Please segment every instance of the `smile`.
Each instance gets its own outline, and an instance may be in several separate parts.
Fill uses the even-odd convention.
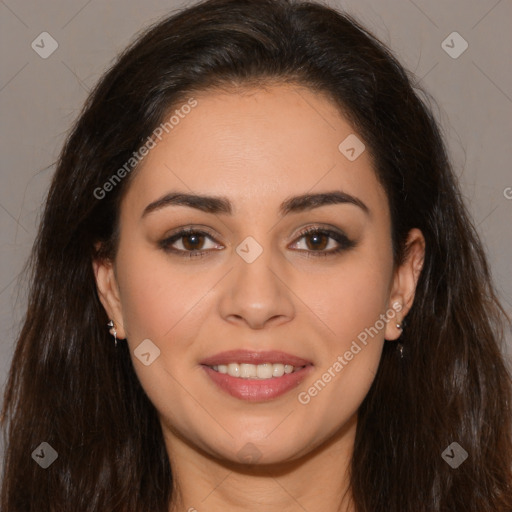
[[[209,367],[222,374],[226,374],[232,377],[246,379],[259,379],[263,380],[282,377],[283,375],[293,373],[305,367],[304,366],[296,367],[291,365],[278,363],[266,363],[255,365],[256,364],[238,363],[231,363],[227,364],[215,365]]]

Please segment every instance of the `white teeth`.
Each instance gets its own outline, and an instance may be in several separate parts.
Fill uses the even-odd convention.
[[[227,365],[227,373],[232,376],[237,377],[241,376],[240,375],[240,365],[236,363],[231,363]]]
[[[273,375],[273,365],[269,363],[264,363],[266,364],[261,364],[256,366],[256,370],[257,376],[260,379],[268,379],[272,377]]]
[[[239,365],[240,369],[240,377],[245,378],[255,378],[257,375],[256,369],[256,365],[252,364],[241,364]]]
[[[266,363],[257,365],[244,363],[230,363],[226,365],[215,365],[210,368],[212,368],[220,373],[227,374],[233,377],[257,379],[263,379],[277,378],[301,369],[303,367],[295,367],[291,365],[285,365],[278,363],[274,364],[270,363]]]
[[[280,377],[285,374],[284,369],[284,365],[282,364],[274,364],[273,367],[273,376],[276,377]]]

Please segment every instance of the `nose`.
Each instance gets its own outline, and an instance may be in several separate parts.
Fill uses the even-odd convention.
[[[292,277],[283,264],[279,266],[276,262],[279,258],[273,258],[270,250],[264,250],[257,259],[249,263],[235,253],[234,257],[235,261],[233,270],[226,276],[219,303],[219,312],[227,322],[245,324],[253,329],[263,329],[271,324],[277,326],[292,320],[295,314],[294,297],[292,290]]]

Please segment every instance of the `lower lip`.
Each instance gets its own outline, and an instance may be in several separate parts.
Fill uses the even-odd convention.
[[[268,379],[257,379],[233,377],[229,375],[218,372],[207,366],[202,365],[207,374],[212,380],[216,384],[223,390],[235,398],[253,402],[257,402],[271,400],[283,395],[299,385],[304,379],[313,369],[313,365],[308,365],[295,372]]]

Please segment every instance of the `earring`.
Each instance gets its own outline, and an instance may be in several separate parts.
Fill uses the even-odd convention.
[[[397,349],[400,355],[400,358],[403,359],[404,355],[403,357],[404,348],[402,343],[400,342],[398,342],[397,347]],[[404,322],[400,323],[399,321],[397,324],[396,322],[396,327],[401,331],[403,331]]]
[[[111,329],[110,328],[110,333],[114,336],[115,346],[116,348],[117,346],[117,332],[115,328],[115,324],[114,324],[113,320],[109,320],[111,321],[107,324]]]

